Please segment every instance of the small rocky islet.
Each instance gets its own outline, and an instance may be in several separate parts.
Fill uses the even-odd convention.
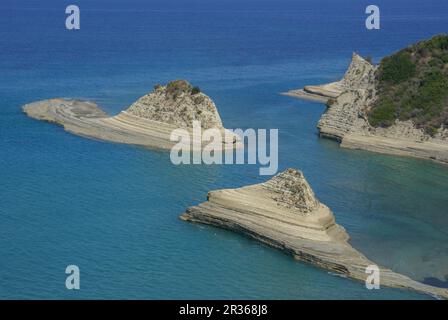
[[[23,111],[32,118],[62,125],[66,131],[82,136],[112,142],[137,145],[154,149],[170,150],[175,144],[169,137],[174,130],[181,128],[191,133],[193,121],[198,121],[203,129],[215,128],[234,139],[230,142],[223,141],[222,149],[231,149],[239,147],[239,137],[232,132],[224,128],[216,106],[209,97],[185,80],[170,81],[166,86],[156,85],[153,91],[142,97],[125,110],[114,116],[109,116],[93,102],[70,99],[52,99],[35,102],[23,106]]]
[[[355,53],[348,69],[342,80],[324,85],[306,86],[302,89],[289,91],[285,95],[327,103],[327,109],[319,121],[317,126],[320,136],[334,139],[340,142],[341,147],[366,150],[386,154],[428,159],[444,164],[448,164],[448,35],[438,35],[429,40],[422,41],[385,58],[377,65]]]

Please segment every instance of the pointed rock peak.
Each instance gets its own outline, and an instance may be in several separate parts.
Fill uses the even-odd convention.
[[[315,210],[319,206],[319,202],[316,198],[312,189],[306,180],[302,172],[298,170],[290,168],[272,178],[272,179],[265,183],[265,187],[274,194],[272,198],[277,202],[278,205],[295,209],[302,213],[309,213]]]
[[[358,67],[361,65],[372,66],[371,62],[369,62],[369,59],[367,59],[355,52],[353,52],[352,59],[349,69],[354,67]]]
[[[154,86],[154,91],[142,97],[129,107],[126,111],[131,114],[140,117],[177,126],[183,128],[191,128],[193,121],[200,121],[203,128],[222,128],[223,126],[219,114],[215,105],[211,99],[200,91],[199,87],[195,87],[185,80],[175,80],[170,82],[165,86],[159,84]]]
[[[353,60],[358,61],[367,61],[367,60],[357,53],[355,52],[353,52],[352,57],[352,62]]]
[[[176,80],[169,82],[166,87],[166,91],[167,95],[175,97],[179,96],[182,94],[192,94],[194,88],[188,81],[184,80]]]

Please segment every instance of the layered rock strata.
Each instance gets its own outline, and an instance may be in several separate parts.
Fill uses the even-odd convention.
[[[62,125],[65,130],[78,135],[113,142],[138,145],[151,148],[164,149],[170,149],[176,143],[170,140],[171,133],[176,129],[184,129],[191,137],[193,121],[198,121],[203,129],[215,128],[233,138],[221,145],[222,149],[240,147],[240,138],[223,127],[220,116],[214,103],[209,97],[183,80],[171,81],[167,86],[156,86],[154,91],[142,97],[125,110],[114,116],[109,116],[93,102],[65,99],[53,99],[35,102],[24,106],[23,110],[29,117]]]
[[[318,86],[307,86],[303,89],[290,91],[288,95],[300,98],[316,100],[327,104],[327,109],[317,125],[320,136],[335,139],[341,142],[342,147],[353,149],[361,149],[386,154],[429,159],[442,163],[448,164],[448,128],[441,128],[435,136],[430,136],[421,129],[417,128],[411,120],[405,121],[396,121],[394,125],[387,128],[376,128],[370,125],[367,114],[376,98],[377,94],[375,76],[377,67],[356,54],[354,54],[348,70],[341,81]]]
[[[336,223],[332,211],[318,200],[301,172],[293,169],[288,169],[266,182],[241,188],[213,191],[208,194],[208,201],[187,209],[180,219],[187,221],[211,225],[231,230],[248,236],[266,244],[284,251],[297,259],[356,280],[365,281],[367,277],[366,268],[375,264],[354,248],[348,243],[349,237],[345,229]],[[408,277],[394,272],[386,268],[380,267],[380,284],[384,286],[407,289],[441,298],[448,298],[448,290],[423,284],[413,280]]]

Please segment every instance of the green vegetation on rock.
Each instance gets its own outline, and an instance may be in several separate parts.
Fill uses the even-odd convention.
[[[196,86],[193,87],[187,80],[175,80],[170,82],[169,82],[166,87],[167,95],[175,99],[182,94],[186,94],[197,95],[201,92],[200,88]],[[156,86],[154,90],[158,90],[160,87]]]
[[[199,87],[196,86],[192,88],[191,94],[194,95],[199,94],[201,91]]]
[[[176,80],[168,83],[166,88],[167,92],[168,95],[174,98],[178,97],[180,94],[185,93],[191,93],[193,88],[193,87],[188,81],[184,80]]]
[[[378,69],[376,77],[377,85],[377,98],[369,113],[369,123],[375,127],[387,127],[393,124],[397,118],[402,121],[412,120],[418,128],[423,128],[429,134],[434,135],[443,124],[448,126],[448,35],[439,35],[429,40],[420,42],[383,59]]]

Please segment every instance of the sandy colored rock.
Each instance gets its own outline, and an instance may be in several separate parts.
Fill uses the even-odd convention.
[[[248,236],[292,255],[297,259],[356,280],[365,281],[367,277],[366,268],[375,264],[349,244],[349,236],[343,227],[337,224],[333,214],[330,209],[318,200],[301,172],[293,169],[289,169],[266,182],[241,188],[212,191],[208,195],[208,201],[187,209],[181,216],[182,220],[198,223],[207,224],[231,230]],[[380,276],[381,286],[386,286],[411,290],[442,298],[448,298],[448,290],[423,284],[386,268],[380,267]]]
[[[181,128],[189,128],[194,120],[201,122],[203,128],[223,128],[220,116],[214,103],[208,96],[201,92],[194,92],[191,84],[184,80],[171,81],[167,86],[156,86],[155,90],[139,99],[126,110],[127,113],[143,118],[168,124]]]
[[[307,86],[303,89],[290,91],[287,95],[299,98],[310,99],[326,103],[328,107],[317,125],[321,136],[334,139],[340,141],[342,147],[354,149],[361,149],[386,154],[415,157],[425,159],[430,159],[441,163],[448,164],[448,129],[443,127],[439,129],[439,132],[433,137],[427,134],[421,129],[416,128],[412,121],[396,121],[394,125],[387,128],[374,128],[369,123],[367,114],[376,98],[377,91],[376,89],[375,74],[377,67],[354,53],[348,70],[341,81],[317,86]]]

